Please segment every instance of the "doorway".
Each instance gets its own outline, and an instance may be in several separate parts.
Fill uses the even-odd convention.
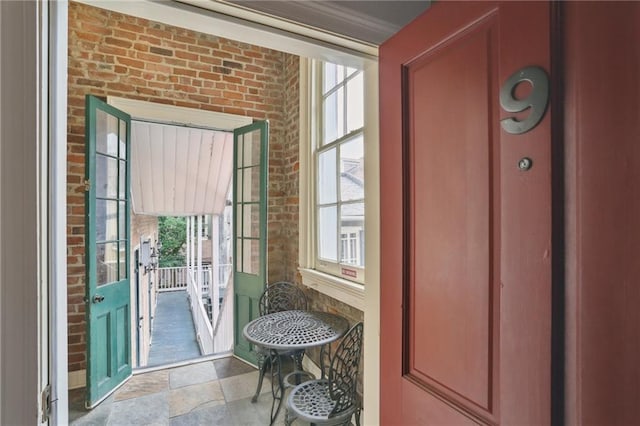
[[[135,114],[131,114],[134,116],[135,118]],[[72,149],[77,149],[75,147]],[[73,100],[72,99],[72,101],[73,101]],[[217,126],[216,125],[216,127],[217,127]]]

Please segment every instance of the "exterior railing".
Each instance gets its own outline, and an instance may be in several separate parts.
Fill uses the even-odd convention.
[[[158,291],[160,292],[182,290],[187,289],[188,281],[187,266],[183,266],[181,267],[170,267],[158,268],[157,272],[158,276]],[[204,296],[208,295],[211,281],[211,265],[203,265],[202,269],[203,273],[202,278],[202,293]]]
[[[166,267],[157,269],[158,292],[182,290],[187,288],[188,283],[187,266],[181,267]]]
[[[197,286],[197,282],[192,271],[188,272],[190,282],[187,288],[188,295],[197,338],[200,348],[202,354],[212,354],[214,346],[213,341],[213,328],[206,309],[203,303],[203,298],[201,293]]]
[[[226,271],[226,276],[225,281],[220,281],[225,283],[225,289],[218,316],[215,321],[214,336],[214,353],[218,353],[227,352],[233,349],[234,337],[233,322],[233,305],[234,295],[232,268],[229,266]]]

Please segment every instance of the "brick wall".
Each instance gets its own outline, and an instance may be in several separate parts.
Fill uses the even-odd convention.
[[[282,172],[289,160],[285,151],[286,127],[292,123],[284,118],[285,98],[285,65],[296,61],[291,55],[116,13],[77,3],[69,2],[68,134],[68,279],[69,371],[76,371],[86,368],[85,350],[86,330],[83,296],[85,291],[84,202],[84,105],[86,93],[104,97],[108,95],[248,116],[258,119],[268,119],[270,123],[269,187],[269,281],[283,279],[292,274],[292,265],[285,265],[285,259],[297,258],[297,241],[294,255],[284,253],[292,243],[283,238],[282,229],[297,229],[297,225],[285,223],[285,213],[298,204],[286,194],[289,188]],[[285,200],[291,205],[284,207]]]
[[[299,57],[291,55],[286,55],[285,62],[285,87],[287,88],[284,106],[285,127],[284,150],[282,161],[282,172],[283,180],[282,191],[283,197],[282,201],[281,222],[286,225],[281,228],[281,244],[279,249],[283,256],[283,279],[294,282],[300,282],[298,270],[298,261],[299,239],[298,233],[299,209],[299,107],[300,100],[299,91],[299,68],[300,64]]]

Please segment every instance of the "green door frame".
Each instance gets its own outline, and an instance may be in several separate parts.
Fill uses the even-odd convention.
[[[233,258],[234,300],[234,355],[255,364],[257,360],[252,345],[242,336],[242,331],[247,323],[258,316],[258,302],[267,281],[267,198],[268,176],[268,121],[260,121],[234,130],[233,236],[234,254]],[[259,156],[255,155],[255,149],[259,149]]]

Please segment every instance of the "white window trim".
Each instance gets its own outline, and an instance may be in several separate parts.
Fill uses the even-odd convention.
[[[301,274],[303,284],[335,299],[363,311],[365,306],[365,294],[364,285],[357,283],[329,274],[315,270],[315,210],[313,200],[315,188],[314,171],[316,167],[311,149],[313,121],[316,116],[316,95],[313,90],[312,60],[305,58],[300,58],[300,119],[299,124],[300,140],[299,211],[299,270]],[[367,131],[367,125],[365,120],[365,134]],[[365,234],[367,228],[365,218]],[[367,199],[365,194],[365,204]]]
[[[303,284],[322,293],[349,305],[363,311],[365,306],[364,299],[364,286],[332,275],[315,270],[306,268],[299,268],[303,279]]]

